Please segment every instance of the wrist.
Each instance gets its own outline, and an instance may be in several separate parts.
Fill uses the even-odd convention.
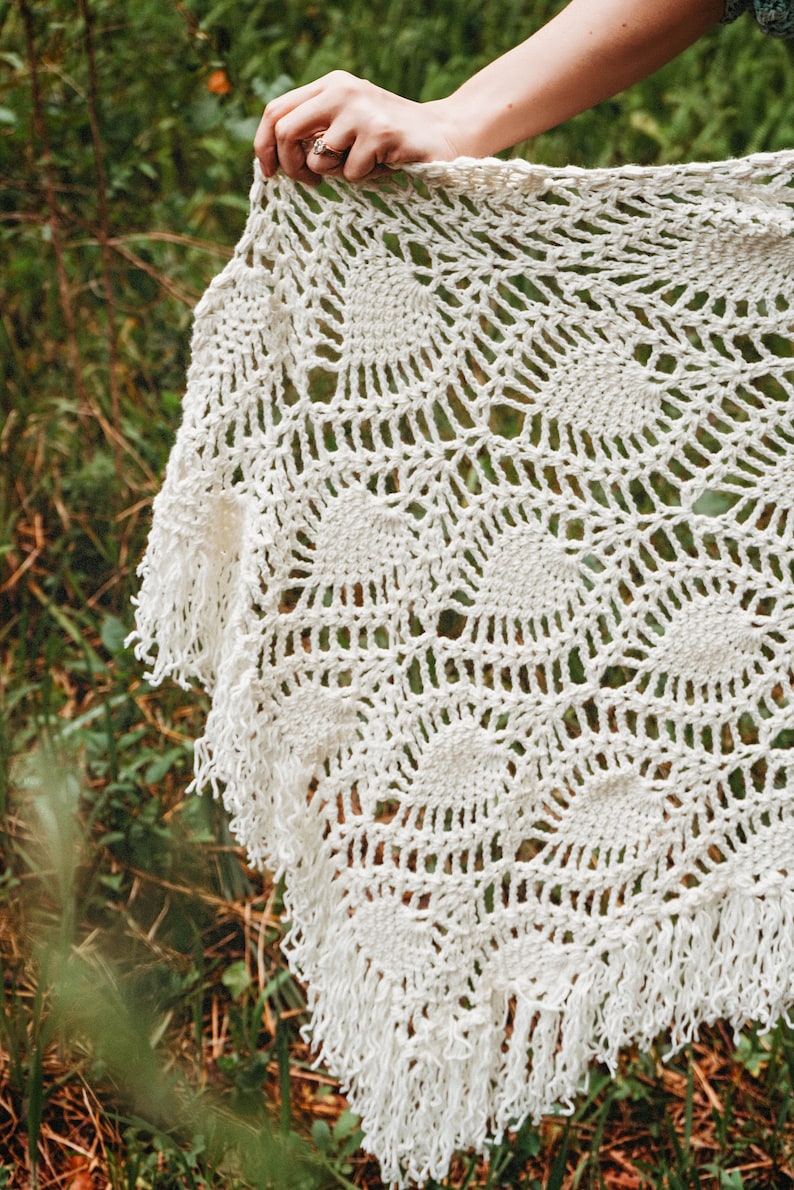
[[[428,102],[424,105],[443,138],[449,144],[452,156],[475,157],[487,157],[516,142],[509,139],[501,139],[495,134],[493,114],[476,95],[469,94],[467,90],[468,84],[444,98]]]

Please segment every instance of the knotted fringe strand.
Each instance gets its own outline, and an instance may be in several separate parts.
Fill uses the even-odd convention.
[[[661,921],[604,924],[603,942],[567,950],[556,971],[540,971],[533,981],[530,955],[521,988],[483,967],[483,986],[490,981],[490,997],[478,996],[479,1009],[453,1005],[441,994],[434,1003],[417,971],[415,985],[397,983],[368,960],[356,939],[355,908],[329,890],[340,877],[338,861],[325,845],[322,816],[295,786],[295,771],[279,761],[277,738],[270,739],[271,767],[264,773],[261,748],[219,775],[212,754],[228,755],[234,724],[211,720],[207,726],[222,733],[212,745],[202,740],[197,748],[198,780],[216,787],[233,778],[224,798],[238,836],[248,846],[253,861],[290,874],[285,910],[292,927],[284,945],[292,970],[307,986],[311,1022],[305,1033],[331,1074],[342,1077],[352,1110],[362,1115],[365,1147],[379,1156],[384,1180],[398,1187],[443,1178],[457,1149],[472,1147],[481,1153],[528,1117],[536,1120],[572,1101],[585,1088],[591,1063],[604,1062],[614,1073],[622,1049],[630,1044],[646,1050],[660,1037],[668,1039],[671,1054],[695,1037],[700,1026],[724,1018],[737,1032],[749,1018],[766,1025],[783,1016],[794,995],[794,890],[791,879],[778,873],[740,887],[725,887],[720,897],[700,904],[696,888]],[[405,1005],[415,997],[418,1015],[406,1026]],[[255,785],[236,784],[242,773],[255,774]]]

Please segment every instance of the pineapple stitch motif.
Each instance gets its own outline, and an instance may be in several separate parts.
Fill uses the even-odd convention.
[[[248,223],[235,255],[198,305],[183,423],[158,497],[137,603],[137,655],[149,659],[153,680],[200,681],[213,696],[204,736],[196,745],[196,783],[219,790],[250,858],[287,874],[290,964],[308,986],[314,1039],[327,1066],[343,1081],[387,1182],[443,1178],[456,1147],[483,1148],[509,1126],[571,1100],[595,1059],[613,1064],[627,1042],[647,1046],[664,1029],[681,1045],[705,1019],[772,1021],[794,1002],[794,266],[794,152],[707,165],[584,171],[484,160],[414,167],[375,188],[328,181],[319,193],[282,179],[254,182]]]

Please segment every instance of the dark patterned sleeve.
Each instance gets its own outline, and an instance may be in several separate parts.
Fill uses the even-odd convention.
[[[725,0],[724,24],[733,21],[744,11],[750,11],[763,32],[772,36],[785,38],[794,36],[794,0]]]

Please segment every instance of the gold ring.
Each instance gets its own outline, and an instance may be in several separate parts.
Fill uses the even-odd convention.
[[[340,150],[335,149],[329,146],[320,136],[313,141],[311,152],[321,156],[326,155],[336,158],[340,163],[345,161],[350,149]]]

